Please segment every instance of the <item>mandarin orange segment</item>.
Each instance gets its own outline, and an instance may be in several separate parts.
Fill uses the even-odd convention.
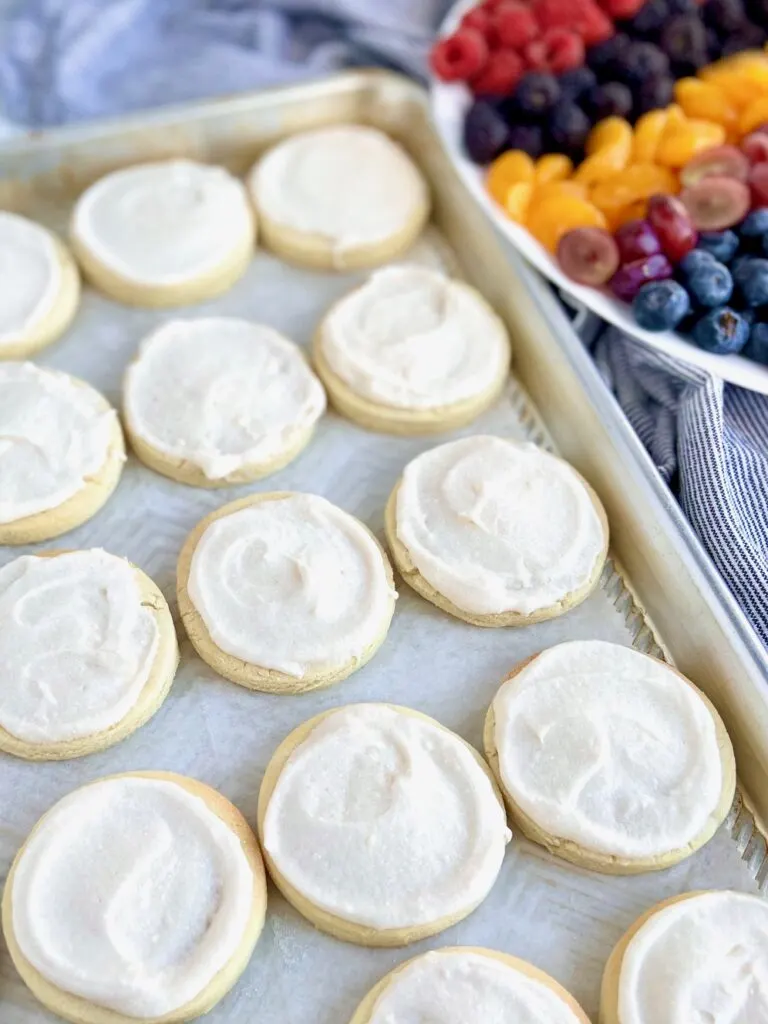
[[[508,216],[513,220],[519,223],[524,223],[526,218],[535,185],[530,182],[516,182],[508,187],[502,204]]]
[[[511,150],[502,154],[493,161],[488,170],[486,182],[488,191],[501,205],[505,204],[507,192],[510,186],[519,182],[533,182],[535,174],[534,160],[523,150]]]
[[[694,156],[701,151],[724,143],[726,136],[723,126],[712,121],[700,119],[687,119],[682,122],[668,120],[659,142],[656,154],[656,161],[666,167],[681,168]]]
[[[588,199],[588,189],[586,185],[572,180],[558,181],[545,182],[541,184],[535,184],[532,198],[532,202],[538,202],[553,198],[564,196],[572,196],[583,199]]]
[[[722,90],[712,83],[690,77],[677,80],[674,88],[676,101],[688,117],[710,120],[722,125],[728,132],[732,132],[738,124],[738,111]]]
[[[553,153],[542,156],[535,164],[535,182],[539,184],[564,181],[569,178],[573,172],[573,163],[565,154]]]
[[[567,232],[578,227],[606,227],[606,222],[602,213],[591,203],[578,197],[569,195],[562,195],[546,199],[541,202],[531,203],[526,224],[528,229],[540,243],[553,253],[556,249],[559,240]]]
[[[679,189],[677,178],[673,172],[665,167],[649,163],[631,165],[623,170],[595,185],[590,192],[590,201],[611,219],[617,212],[633,204],[646,199],[655,193],[676,194]]]
[[[749,133],[760,124],[768,121],[768,96],[761,96],[752,101],[750,104],[743,109],[739,118],[738,129],[740,134],[745,135]]]
[[[630,204],[620,209],[611,211],[610,214],[606,214],[606,218],[608,222],[609,230],[614,232],[625,223],[631,220],[640,219],[644,219],[646,215],[648,203],[648,199],[643,199]]]
[[[664,109],[651,111],[641,116],[635,124],[631,161],[635,163],[649,163],[654,161],[660,139],[668,119],[668,112]]]
[[[626,149],[628,154],[631,149],[632,137],[632,126],[624,119],[613,115],[598,122],[590,132],[586,142],[586,154],[590,156],[605,148],[616,149]]]
[[[756,93],[755,83],[751,80],[744,67],[740,67],[735,61],[735,57],[729,57],[703,68],[698,72],[698,76],[704,81],[715,85],[724,95],[730,103],[739,109],[747,105],[755,99]]]

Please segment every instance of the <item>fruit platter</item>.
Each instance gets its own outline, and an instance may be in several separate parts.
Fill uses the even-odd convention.
[[[515,247],[559,288],[609,322],[665,353],[702,367],[731,382],[768,394],[768,0],[465,0],[452,9],[431,52],[433,117],[446,147],[472,193]]]

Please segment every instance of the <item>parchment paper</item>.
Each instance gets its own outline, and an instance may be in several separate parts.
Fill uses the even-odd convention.
[[[572,638],[597,638],[631,644],[631,633],[615,604],[615,582],[560,619],[521,629],[487,630],[466,625],[433,608],[398,580],[399,600],[389,637],[372,661],[348,680],[315,695],[280,697],[252,693],[217,677],[194,653],[177,619],[183,659],[168,699],[150,723],[109,751],[70,762],[31,764],[0,754],[0,871],[4,879],[13,856],[38,818],[57,800],[76,787],[107,774],[134,769],[167,769],[193,776],[221,790],[255,824],[257,794],[263,771],[275,747],[294,727],[323,710],[355,701],[392,701],[426,712],[480,748],[483,716],[501,680],[514,664],[544,647]],[[615,940],[651,903],[695,888],[728,887],[758,891],[732,839],[723,828],[706,848],[675,869],[633,878],[611,878],[568,867],[531,844],[514,839],[492,894],[468,920],[432,939],[401,950],[370,950],[341,943],[315,931],[270,887],[267,923],[249,967],[232,992],[204,1019],[213,1024],[346,1024],[366,991],[393,966],[427,949],[456,944],[489,946],[527,958],[563,982],[596,1020],[601,971]],[[158,583],[175,611],[175,563],[185,535],[207,512],[249,492],[293,489],[319,493],[365,521],[381,539],[384,503],[404,464],[421,451],[460,433],[494,432],[526,438],[517,413],[522,396],[514,383],[495,408],[466,430],[435,438],[399,439],[367,432],[329,412],[308,448],[288,468],[257,484],[217,491],[196,490],[158,476],[130,457],[116,493],[93,520],[47,547],[101,547],[131,559]],[[246,276],[226,296],[180,315],[235,314],[271,325],[305,346],[324,310],[363,276],[297,271],[260,252]],[[119,407],[122,374],[144,333],[177,313],[123,308],[87,290],[78,317],[65,338],[41,355],[38,362],[82,376]],[[0,1024],[41,1024],[55,1020],[25,990],[3,946],[0,952]],[[444,243],[431,228],[411,258],[452,264]],[[0,549],[0,565],[30,549]]]

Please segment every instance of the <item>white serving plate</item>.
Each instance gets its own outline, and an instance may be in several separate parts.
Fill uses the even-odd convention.
[[[768,368],[738,355],[722,356],[703,351],[673,331],[651,332],[639,327],[634,320],[629,306],[603,291],[578,284],[565,275],[551,254],[525,229],[508,218],[488,193],[484,184],[484,169],[471,162],[465,154],[462,145],[462,129],[465,113],[471,102],[471,94],[463,83],[444,83],[433,77],[431,84],[432,109],[435,126],[452,162],[472,194],[499,230],[534,267],[558,287],[599,316],[631,336],[664,353],[701,368],[732,383],[768,395]],[[449,35],[456,28],[462,16],[476,4],[476,0],[460,0],[449,12],[440,29],[440,36]]]

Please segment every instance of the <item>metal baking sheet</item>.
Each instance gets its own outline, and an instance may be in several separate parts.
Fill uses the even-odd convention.
[[[583,386],[561,387],[570,362],[548,312],[525,307],[537,294],[526,290],[453,180],[427,125],[419,90],[391,76],[363,72],[310,87],[295,88],[105,128],[54,136],[0,156],[0,202],[62,228],[75,191],[107,167],[165,153],[186,153],[245,169],[268,138],[315,123],[360,118],[396,131],[412,149],[433,183],[442,233],[431,226],[411,257],[452,267],[455,261],[493,300],[511,324],[519,373],[538,397],[538,413],[520,381],[514,379],[497,405],[468,429],[432,439],[397,438],[366,432],[331,413],[324,418],[312,443],[288,468],[257,484],[217,491],[196,490],[158,476],[130,457],[115,495],[95,518],[59,542],[66,547],[102,546],[135,562],[156,580],[174,607],[175,562],[186,534],[208,511],[252,491],[300,489],[321,494],[361,518],[382,538],[384,503],[405,462],[435,443],[464,433],[495,432],[554,447],[552,437],[598,487],[610,472],[633,483],[632,468],[611,460],[606,436],[621,437],[615,424],[600,422]],[[516,630],[482,630],[451,619],[402,585],[391,632],[381,650],[363,670],[329,690],[294,698],[254,694],[222,680],[197,658],[178,623],[182,663],[164,708],[144,728],[110,751],[71,762],[30,764],[0,754],[0,873],[4,875],[16,850],[40,815],[69,790],[108,773],[134,769],[167,769],[194,776],[221,790],[255,823],[257,792],[266,763],[281,739],[298,724],[325,709],[356,701],[393,701],[428,713],[479,747],[485,711],[506,672],[533,652],[568,638],[602,638],[661,655],[654,632],[612,559],[597,590],[584,604],[557,620]],[[367,989],[394,965],[423,950],[454,944],[491,946],[532,960],[567,986],[596,1020],[601,971],[615,940],[640,912],[665,897],[694,888],[731,887],[757,893],[764,869],[765,845],[749,811],[738,799],[729,820],[708,846],[672,870],[633,878],[610,878],[572,868],[524,840],[514,839],[491,897],[468,920],[432,939],[402,950],[371,950],[344,944],[318,933],[270,888],[267,926],[239,985],[205,1018],[213,1024],[254,1020],[267,1024],[345,1024]],[[306,346],[323,311],[362,277],[297,270],[260,251],[247,274],[225,297],[182,311],[182,315],[236,314],[269,324]],[[122,374],[143,335],[175,313],[123,308],[86,289],[79,316],[64,339],[41,355],[39,362],[80,375],[119,405]],[[0,1021],[4,1024],[40,1024],[54,1020],[27,993],[3,948],[0,952]],[[618,554],[626,565],[643,531],[618,500],[608,501]],[[676,620],[660,623],[664,647],[676,656],[681,626],[693,605],[678,602]],[[700,639],[709,664],[723,664],[740,654],[713,633]],[[703,600],[713,621],[726,633],[719,607],[689,576],[688,601]],[[662,609],[661,579],[637,587],[642,603]],[[644,525],[674,548],[659,518]],[[0,565],[29,549],[0,549]],[[584,411],[562,427],[574,402]],[[742,658],[742,680],[749,682],[751,667]],[[641,490],[634,504],[651,499]]]

